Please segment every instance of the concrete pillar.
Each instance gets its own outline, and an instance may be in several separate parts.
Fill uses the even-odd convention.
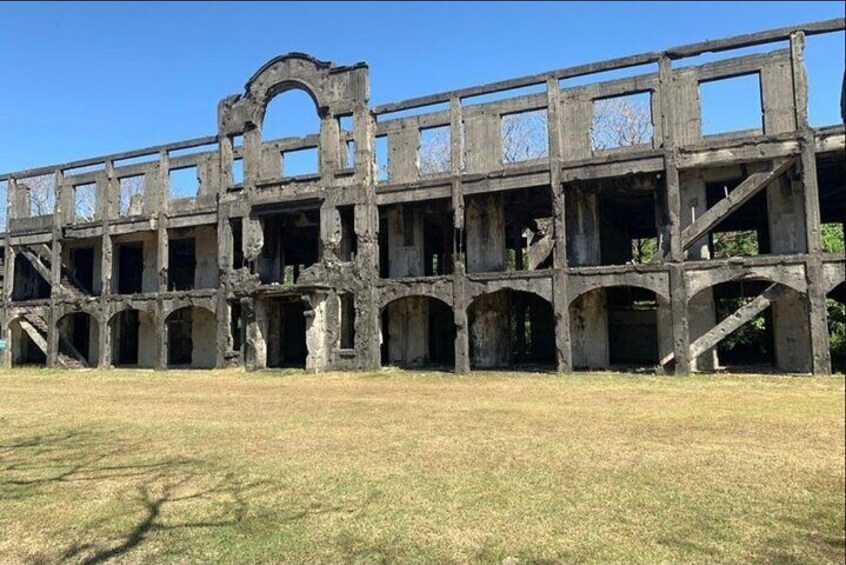
[[[605,368],[609,367],[608,327],[605,289],[598,289],[584,294],[575,300],[570,307],[570,325],[572,348],[572,362],[574,368],[583,368],[592,369]]]
[[[701,291],[688,301],[688,312],[690,339],[694,341],[706,333],[717,324],[716,313],[713,295],[713,287]],[[718,365],[717,353],[716,348],[712,348],[695,359],[691,359],[691,369],[695,371],[714,371]]]
[[[806,301],[799,293],[790,292],[772,304],[773,335],[777,366],[784,371],[810,372],[812,367],[810,333],[808,327],[808,314]],[[767,199],[770,240],[770,251],[774,254],[802,253],[807,250],[804,197],[801,182],[792,182],[789,178],[781,177],[767,187]]]
[[[471,273],[504,271],[506,263],[505,228],[505,218],[501,194],[490,194],[482,196],[478,196],[468,199],[466,206],[466,219],[465,224],[467,248],[466,252],[467,264],[467,271]]]
[[[108,313],[98,320],[99,330],[99,334],[96,339],[98,348],[97,367],[102,369],[109,368],[112,363],[112,336]]]
[[[314,292],[307,297],[310,308],[305,310],[306,326],[306,344],[308,352],[306,360],[306,371],[317,372],[325,370],[328,364],[327,330],[328,292]]]
[[[810,334],[807,325],[808,314],[807,303],[804,297],[798,293],[792,291],[787,293],[773,303],[772,307],[773,334],[776,366],[783,371],[806,373],[812,371]]]
[[[480,296],[474,300],[471,309],[473,313],[469,336],[471,356],[471,364],[477,368],[487,368],[507,366],[511,361],[511,331],[510,316],[511,298],[507,292],[501,291]]]
[[[671,303],[660,296],[656,294],[657,307],[656,318],[658,346],[658,362],[660,367],[665,371],[669,369],[669,364],[673,354],[673,334],[672,311]]]
[[[586,192],[573,185],[566,187],[566,208],[565,206],[567,236],[566,240],[567,254],[569,265],[574,267],[599,265],[601,261],[600,246],[600,228],[598,200],[596,194]]]
[[[267,314],[265,301],[252,298],[241,298],[242,313],[245,323],[245,364],[248,371],[263,369],[267,367],[267,344],[265,339],[267,328]]]
[[[154,323],[158,333],[154,339],[155,349],[155,354],[154,367],[159,370],[166,369],[168,364],[168,326],[161,302],[157,301],[156,309],[154,319]]]
[[[426,297],[414,296],[395,301],[388,305],[388,356],[389,362],[412,366],[423,364],[429,360],[429,301]]]

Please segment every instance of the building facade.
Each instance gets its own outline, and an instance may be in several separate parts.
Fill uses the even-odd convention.
[[[371,107],[367,65],[338,66],[295,52],[272,59],[250,78],[243,91],[218,103],[217,135],[0,176],[8,194],[7,231],[3,239],[2,363],[6,365],[179,367],[304,367],[313,371],[432,365],[463,371],[503,367],[546,367],[557,371],[641,366],[679,373],[764,363],[779,372],[831,373],[826,299],[844,300],[844,254],[824,252],[821,227],[844,222],[844,125],[810,128],[803,52],[807,36],[844,30],[844,20],[837,19],[679,47]],[[703,126],[709,85],[752,76],[760,109],[750,129],[712,134]],[[314,101],[320,131],[306,137],[266,139],[262,132],[266,109],[274,98],[296,88]],[[310,174],[286,174],[286,161],[303,152],[313,154],[317,166]],[[730,50],[779,43],[764,53],[732,57]],[[717,61],[697,64],[688,59],[709,52],[729,53]],[[602,73],[623,70],[625,78],[604,79]],[[189,196],[174,189],[185,181],[194,189]],[[631,121],[640,103],[647,121]],[[754,335],[748,344],[736,336]]]

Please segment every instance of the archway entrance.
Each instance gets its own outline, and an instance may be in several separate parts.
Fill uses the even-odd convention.
[[[555,368],[555,319],[551,304],[546,300],[530,292],[505,289],[477,297],[468,308],[471,368],[499,368],[532,367]]]
[[[85,312],[77,312],[63,316],[57,323],[58,337],[59,335],[58,361],[61,365],[69,367],[89,367],[96,366],[99,358],[99,324],[96,318]]]
[[[115,366],[151,368],[155,366],[155,342],[157,334],[153,318],[145,312],[135,309],[121,311],[114,315],[110,322],[110,328],[112,339],[112,362]]]
[[[652,291],[644,288],[631,286],[615,286],[595,289],[580,295],[569,306],[573,367],[579,369],[605,369],[612,366],[653,368],[658,365],[661,334],[670,328],[662,328],[659,313],[659,297]]]
[[[395,365],[405,367],[416,367],[429,366],[454,368],[454,353],[456,333],[452,308],[441,300],[425,296],[411,296],[394,300],[386,305],[381,312],[381,334],[382,338],[381,351],[383,365]]]
[[[216,319],[213,313],[204,308],[193,306],[186,306],[173,311],[167,318],[165,323],[167,334],[167,367],[213,368],[216,362]]]

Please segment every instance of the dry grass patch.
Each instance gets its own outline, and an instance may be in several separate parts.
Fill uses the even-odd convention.
[[[844,558],[844,383],[843,378],[576,376],[386,372],[366,374],[243,373],[237,370],[201,372],[93,371],[15,371],[0,372],[0,562],[334,562],[500,562],[507,556],[530,562],[842,562]]]

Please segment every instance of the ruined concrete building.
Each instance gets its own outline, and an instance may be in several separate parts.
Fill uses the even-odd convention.
[[[2,321],[4,365],[187,367],[301,367],[316,370],[435,365],[463,372],[479,368],[545,366],[557,371],[618,366],[656,368],[679,373],[763,362],[782,372],[831,372],[826,300],[844,298],[844,256],[822,250],[821,227],[844,222],[844,125],[810,128],[804,50],[807,37],[844,30],[843,18],[689,45],[370,107],[368,65],[339,66],[294,52],[268,61],[247,82],[244,91],[219,102],[216,135],[0,176],[8,195],[8,228],[3,240],[4,278]],[[751,77],[755,90],[750,129],[712,134],[704,124],[708,87]],[[320,130],[306,137],[267,139],[262,133],[267,104],[290,89],[304,90],[313,100]],[[600,138],[600,108],[645,99],[647,123]],[[724,341],[755,320],[758,341],[751,346],[720,349]],[[303,150],[316,158],[313,174],[286,174],[287,161]],[[767,44],[759,53],[698,62],[696,56]],[[734,234],[745,234],[748,249],[741,253],[723,243]],[[176,179],[186,177],[197,189],[189,196],[174,191]],[[445,140],[437,160],[426,154],[438,138]],[[624,69],[623,76],[607,79],[607,71]]]

